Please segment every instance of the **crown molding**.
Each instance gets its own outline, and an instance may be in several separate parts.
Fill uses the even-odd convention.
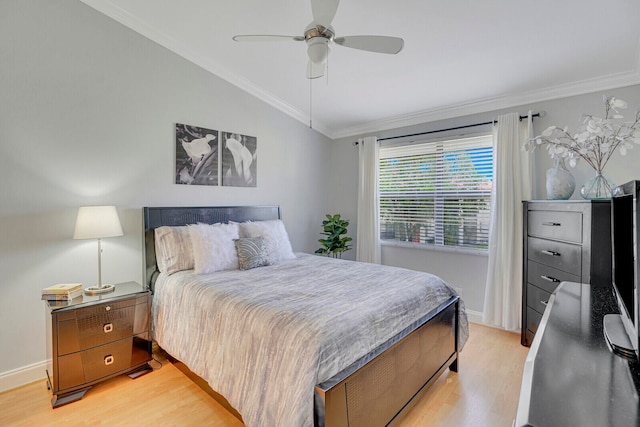
[[[481,99],[475,101],[451,105],[373,121],[352,127],[333,129],[321,121],[314,120],[313,129],[331,139],[351,137],[446,119],[546,101],[632,85],[640,84],[640,39],[636,48],[635,70],[550,87],[524,93]],[[305,125],[309,125],[309,115],[248,80],[238,76],[216,62],[209,59],[160,31],[150,26],[107,0],[80,0],[85,4],[149,39],[199,66]]]
[[[351,137],[436,121],[508,108],[584,94],[605,90],[640,84],[640,60],[636,70],[613,74],[607,76],[579,81],[518,94],[483,99],[468,103],[453,104],[439,108],[427,110],[370,122],[357,126],[342,129],[334,132],[335,138]]]
[[[309,115],[289,104],[273,94],[259,87],[252,82],[231,72],[219,64],[171,37],[156,28],[148,25],[136,17],[117,6],[107,0],[80,0],[85,4],[165,48],[208,71],[231,84],[248,93],[276,109],[308,126],[309,122]],[[313,129],[331,139],[335,139],[332,130],[320,121],[313,119]]]

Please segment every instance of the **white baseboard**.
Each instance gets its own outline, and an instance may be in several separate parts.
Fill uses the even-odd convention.
[[[46,360],[41,362],[2,373],[0,373],[0,392],[9,390],[46,378],[46,372],[47,366],[50,362]],[[482,319],[482,312],[467,310],[468,321],[474,323],[483,324]]]
[[[2,392],[16,388],[29,383],[44,379],[46,378],[46,371],[49,361],[45,360],[37,363],[16,369],[2,373],[0,373],[0,392]]]
[[[468,320],[468,321],[472,323],[483,324],[482,317],[483,319],[483,314],[484,313],[466,309]]]
[[[478,324],[492,328],[499,329],[505,331],[519,334],[521,333],[520,329],[514,330],[508,330],[498,326],[490,324],[483,323],[483,313],[471,310],[467,310],[468,322]]]

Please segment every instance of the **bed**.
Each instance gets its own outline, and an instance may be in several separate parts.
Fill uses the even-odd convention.
[[[236,409],[247,426],[373,426],[394,424],[447,368],[457,373],[458,355],[468,336],[468,325],[463,303],[453,289],[436,276],[408,270],[298,253],[257,268],[221,270],[197,275],[196,270],[184,269],[167,274],[158,265],[165,255],[156,256],[155,231],[193,224],[228,224],[248,229],[258,224],[279,225],[284,231],[279,206],[242,206],[238,207],[144,207],[145,261],[145,281],[153,292],[153,336],[160,347],[204,380]],[[262,237],[248,236],[251,243],[263,243]],[[263,249],[271,251],[267,234]]]

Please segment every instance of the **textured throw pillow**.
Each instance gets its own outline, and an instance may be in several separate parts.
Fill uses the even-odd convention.
[[[239,238],[239,228],[237,224],[194,224],[196,225],[188,225],[192,243],[194,262],[194,272],[198,274],[211,273],[216,271],[238,269],[238,260],[237,253],[234,241]]]
[[[178,271],[194,269],[194,260],[190,235],[187,226],[161,226],[154,230],[156,259],[159,271],[170,275]]]
[[[245,270],[270,265],[268,253],[264,244],[264,239],[261,237],[251,237],[247,238],[241,238],[235,241],[238,255],[238,261],[240,270]]]
[[[265,246],[271,263],[275,263],[281,261],[295,258],[284,223],[280,220],[269,220],[265,221],[249,221],[240,224],[240,237],[263,237]]]

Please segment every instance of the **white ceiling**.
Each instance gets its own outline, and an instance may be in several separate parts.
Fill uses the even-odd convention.
[[[306,46],[303,42],[238,43],[231,40],[235,34],[260,34],[301,35],[313,18],[309,0],[81,0],[87,4],[308,125],[311,111],[313,127],[332,139],[583,93],[640,83],[640,0],[493,0],[484,1],[440,0],[342,0],[332,24],[337,36],[374,34],[402,37],[406,47],[397,55],[377,54],[333,45],[330,53],[328,77],[311,81],[306,79]],[[312,85],[312,99],[310,103],[310,81]]]

